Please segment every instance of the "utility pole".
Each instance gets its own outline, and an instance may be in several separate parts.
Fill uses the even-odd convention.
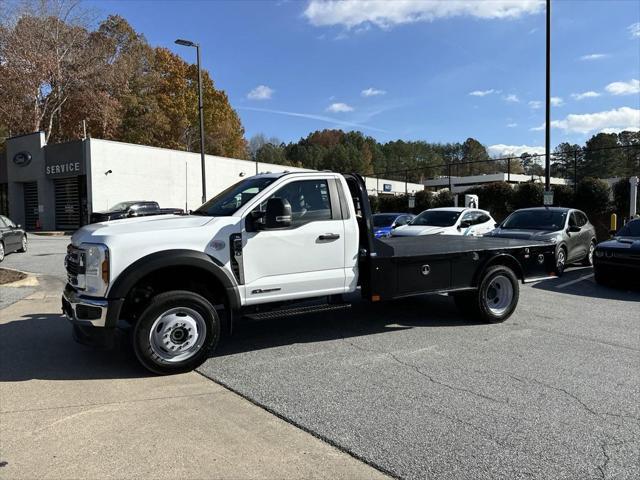
[[[205,152],[204,149],[204,127],[203,108],[202,85],[201,65],[200,58],[200,48],[198,44],[188,40],[178,39],[174,42],[179,45],[196,48],[198,77],[198,107],[199,117],[200,139],[201,163],[202,189],[202,201],[203,205],[207,201],[206,192]]]
[[[551,51],[551,0],[546,0],[546,112],[545,135],[545,190],[550,191],[550,130],[551,126],[550,113],[551,102],[550,81]]]

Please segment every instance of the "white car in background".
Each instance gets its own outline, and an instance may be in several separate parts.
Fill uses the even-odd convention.
[[[413,236],[437,234],[452,235],[475,236],[481,236],[491,231],[495,228],[496,222],[487,211],[473,208],[455,207],[432,208],[423,212],[414,218],[409,224],[399,227],[392,231],[392,236]]]

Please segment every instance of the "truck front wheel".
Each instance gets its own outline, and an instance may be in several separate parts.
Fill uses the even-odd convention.
[[[202,364],[217,344],[220,334],[220,319],[214,307],[206,298],[193,292],[176,290],[162,293],[154,297],[139,318],[135,326],[132,337],[134,351],[138,359],[145,368],[157,374],[172,374],[190,371]]]

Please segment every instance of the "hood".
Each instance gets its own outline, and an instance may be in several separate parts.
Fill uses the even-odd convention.
[[[515,229],[502,229],[498,228],[488,233],[486,236],[527,240],[552,241],[556,241],[559,234],[561,234],[561,231],[552,231],[552,232],[541,230]]]
[[[597,246],[597,250],[623,250],[627,251],[640,252],[640,238],[636,237],[614,237],[613,239],[599,243]]]
[[[173,230],[180,230],[200,227],[216,220],[216,217],[186,215],[162,215],[135,217],[105,222],[94,223],[83,227],[75,232],[71,240],[75,246],[83,242],[97,242],[106,237],[119,236],[141,233],[159,232]]]
[[[446,228],[444,227],[425,226],[411,225],[399,227],[393,231],[393,236],[415,236],[436,234],[440,234],[445,232]]]

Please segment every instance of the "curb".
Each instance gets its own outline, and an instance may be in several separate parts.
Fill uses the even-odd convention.
[[[31,235],[44,236],[55,236],[55,237],[68,235],[72,235],[74,233],[70,231],[28,231],[27,233]]]

